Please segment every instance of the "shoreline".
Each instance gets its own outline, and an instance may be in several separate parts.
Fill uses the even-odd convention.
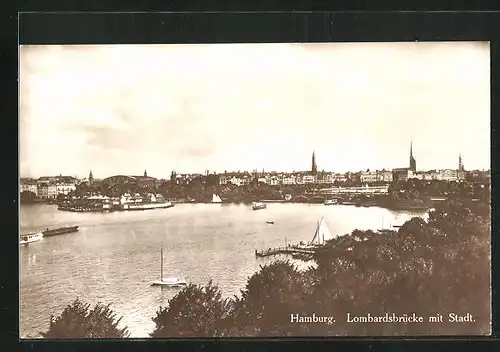
[[[352,202],[341,203],[326,205],[322,202],[299,202],[280,200],[261,200],[260,202],[268,204],[297,204],[325,206],[331,207],[342,206],[348,206],[360,208],[367,208],[376,207],[396,211],[419,211],[426,212],[435,206],[435,204],[425,205],[406,205],[396,204],[390,205],[371,201],[366,203],[360,202],[356,203]],[[224,202],[220,203],[202,202],[179,200],[172,200],[171,202],[173,206],[186,204],[195,205],[203,204],[208,205],[242,205],[251,206],[252,202]],[[22,205],[26,205],[28,206],[36,204],[57,205],[56,203],[40,202],[35,203],[19,203]],[[101,212],[105,213],[110,212],[114,212],[116,211],[93,211],[96,212]],[[64,209],[57,209],[60,211],[68,211]],[[153,210],[151,209],[142,209],[145,210]]]

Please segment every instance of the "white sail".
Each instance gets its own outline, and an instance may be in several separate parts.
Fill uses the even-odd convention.
[[[331,233],[328,228],[326,224],[326,222],[323,217],[318,224],[313,238],[311,242],[311,244],[315,243],[315,240],[317,244],[322,245],[327,241],[335,237]]]
[[[321,242],[320,243],[320,244],[324,244],[326,240],[327,241],[333,239],[335,236],[332,235],[328,228],[324,219],[322,219],[319,226],[318,235]]]
[[[212,203],[222,203],[222,201],[220,197],[218,195],[214,194],[213,193]]]

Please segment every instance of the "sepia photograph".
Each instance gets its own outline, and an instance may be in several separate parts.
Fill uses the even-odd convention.
[[[491,334],[491,229],[490,46],[489,42],[267,43],[249,44],[19,45],[19,327],[21,339],[276,337],[450,336]]]

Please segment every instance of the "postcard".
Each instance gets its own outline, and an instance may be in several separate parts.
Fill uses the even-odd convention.
[[[19,236],[20,338],[187,338],[200,337],[395,336],[491,335],[490,45],[486,42],[362,42],[358,43],[308,43],[117,45],[20,45],[20,101],[20,231]]]

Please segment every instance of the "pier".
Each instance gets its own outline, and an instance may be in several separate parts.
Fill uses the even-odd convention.
[[[255,255],[258,257],[264,257],[281,254],[296,254],[313,255],[316,251],[313,249],[300,248],[293,246],[288,246],[286,247],[281,247],[271,248],[264,250],[255,250]]]

